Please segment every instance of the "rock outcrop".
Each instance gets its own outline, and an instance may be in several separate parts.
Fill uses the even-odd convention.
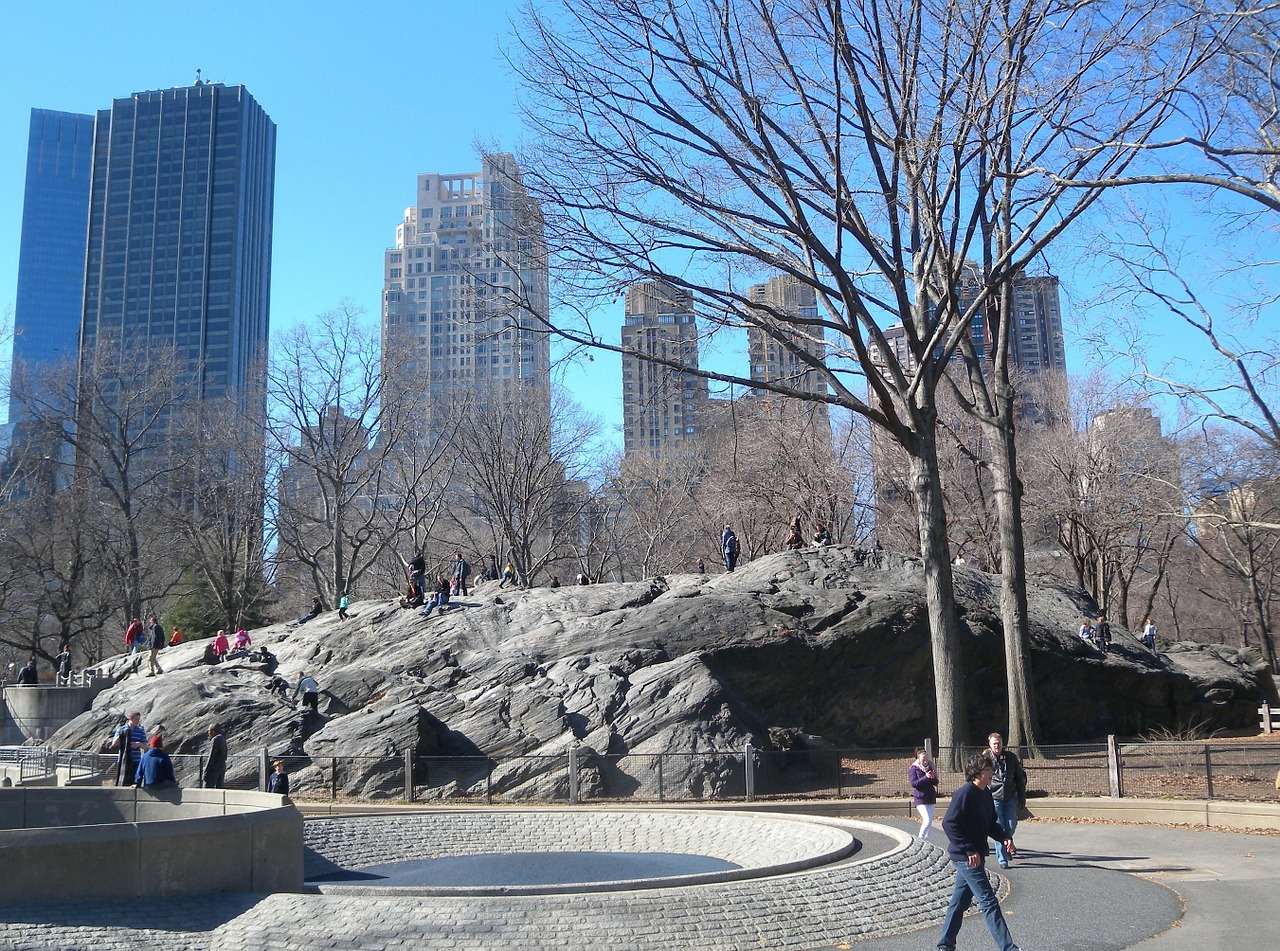
[[[171,752],[196,753],[209,722],[221,720],[233,750],[267,746],[274,755],[369,757],[342,772],[343,794],[395,794],[403,780],[398,768],[406,750],[423,757],[457,757],[449,770],[417,778],[433,795],[448,796],[487,782],[509,799],[564,791],[566,751],[578,742],[587,782],[615,783],[608,754],[739,751],[749,739],[759,749],[911,746],[932,733],[935,719],[931,653],[919,561],[888,553],[874,566],[862,551],[836,546],[763,557],[730,574],[673,576],[641,582],[517,590],[486,582],[452,610],[426,618],[386,600],[355,603],[346,622],[330,612],[298,628],[280,624],[253,632],[255,645],[268,647],[291,683],[305,670],[322,688],[319,716],[305,716],[267,692],[265,666],[243,659],[205,666],[202,641],[163,651],[164,675],[128,674],[50,741],[61,748],[95,749],[126,710],[140,709],[149,728],[164,730]],[[1080,617],[1094,608],[1081,593],[1042,583],[1031,588],[1032,670],[1043,743],[1064,743],[1157,730],[1238,728],[1256,724],[1256,701],[1276,689],[1254,657],[1224,648],[1174,644],[1153,655],[1129,633],[1116,627],[1114,652],[1104,657],[1074,636]],[[956,569],[971,742],[1007,722],[997,577],[962,567]],[[666,788],[705,794],[742,782],[732,766],[704,758],[666,758]]]

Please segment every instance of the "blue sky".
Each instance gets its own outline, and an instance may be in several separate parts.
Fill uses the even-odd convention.
[[[7,42],[0,73],[5,95],[0,98],[0,315],[10,318],[14,307],[30,109],[43,108],[90,114],[133,92],[191,84],[199,67],[205,79],[244,85],[277,124],[278,138],[271,319],[274,332],[352,299],[376,322],[382,285],[382,251],[394,242],[395,227],[415,198],[416,174],[429,171],[462,172],[480,168],[476,142],[518,145],[514,82],[500,49],[519,4],[505,0],[474,0],[461,4],[346,4],[332,1],[256,3],[226,0],[200,7],[151,2],[110,3],[28,3],[0,0]],[[572,367],[565,382],[611,424],[621,421],[620,375],[616,361],[599,355],[592,362]]]
[[[135,91],[190,84],[198,67],[206,79],[245,85],[279,127],[271,319],[276,331],[350,299],[363,308],[376,323],[381,289],[382,254],[413,195],[418,172],[464,172],[478,168],[477,141],[514,149],[520,144],[513,78],[500,53],[518,4],[515,0],[472,0],[468,4],[346,4],[333,1],[257,3],[226,0],[201,8],[153,2],[39,3],[0,0],[8,48],[0,63],[4,94],[0,101],[0,316],[10,317],[14,303],[29,118],[32,107],[91,113]],[[620,370],[616,357],[601,354],[566,369],[564,380],[578,399],[601,417],[616,440],[621,415]],[[1059,261],[1070,368],[1083,372],[1097,361],[1075,331],[1079,304],[1093,295],[1072,280],[1080,269],[1062,266],[1069,254]]]

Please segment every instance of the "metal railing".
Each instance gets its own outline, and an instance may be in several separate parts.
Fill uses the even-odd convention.
[[[767,750],[602,754],[577,746],[561,756],[417,756],[271,755],[266,748],[230,755],[223,786],[243,790],[264,789],[274,758],[282,761],[291,779],[291,796],[303,800],[421,801],[428,802],[636,802],[761,801],[777,799],[910,799],[907,769],[914,755],[911,748],[864,750]],[[1119,742],[1112,738],[1105,744],[1042,746],[1037,756],[1023,758],[1029,777],[1029,798],[1085,796],[1276,801],[1280,794],[1274,784],[1280,765],[1280,742]],[[116,756],[58,750],[55,764],[78,779],[95,775],[103,784],[116,781]],[[179,784],[198,788],[206,762],[202,755],[172,755]],[[941,792],[945,795],[962,784],[963,775],[945,766],[953,759],[942,749],[937,754]],[[52,767],[54,754],[40,747],[22,747],[32,773]],[[957,763],[981,748],[961,748]]]

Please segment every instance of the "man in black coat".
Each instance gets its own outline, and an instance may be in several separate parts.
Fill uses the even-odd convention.
[[[1015,851],[1011,834],[999,823],[989,788],[993,770],[989,752],[984,751],[973,756],[967,765],[965,773],[966,782],[953,794],[942,826],[949,841],[948,856],[956,871],[956,880],[937,947],[941,951],[954,951],[965,912],[976,899],[995,944],[1002,951],[1019,951],[1009,931],[984,865],[988,851],[987,838],[999,840],[1009,855]]]

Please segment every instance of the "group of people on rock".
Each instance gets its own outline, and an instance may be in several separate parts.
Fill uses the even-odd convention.
[[[1104,654],[1109,652],[1113,643],[1111,627],[1105,614],[1098,614],[1096,618],[1085,616],[1078,630],[1078,635],[1081,640],[1091,644]],[[1152,652],[1156,652],[1157,625],[1147,616],[1140,639],[1144,646]]]
[[[954,951],[965,912],[976,901],[995,943],[1003,951],[1017,950],[1010,932],[984,865],[989,852],[988,840],[996,840],[996,858],[1001,869],[1008,869],[1017,853],[1013,840],[1020,810],[1027,808],[1027,774],[1018,756],[1005,747],[1002,735],[993,731],[988,737],[988,748],[970,758],[965,769],[965,782],[953,793],[942,825],[948,839],[947,852],[957,875],[936,948]],[[930,840],[939,783],[938,771],[925,748],[918,748],[907,772],[914,806],[921,819],[919,839]]]

